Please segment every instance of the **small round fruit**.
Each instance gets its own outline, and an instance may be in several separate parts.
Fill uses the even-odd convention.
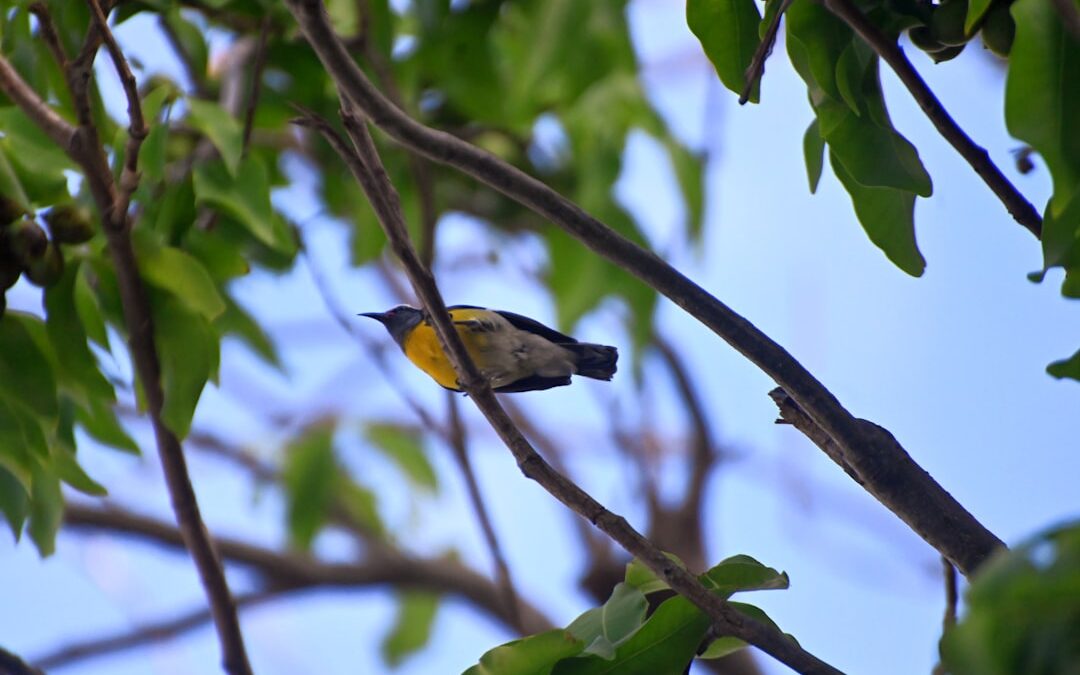
[[[931,58],[934,60],[935,64],[944,62],[952,59],[959,55],[964,49],[966,45],[962,44],[960,45],[952,46],[948,46],[941,50],[930,54]]]
[[[940,42],[949,46],[959,46],[965,44],[970,38],[965,32],[964,26],[967,14],[968,6],[967,0],[949,0],[934,9],[931,18],[930,27],[934,37]]]
[[[39,258],[44,254],[49,242],[45,232],[34,220],[23,218],[8,226],[5,231],[8,247],[14,256],[18,260],[25,266],[32,260]]]
[[[64,203],[52,207],[43,217],[54,241],[63,244],[79,244],[90,240],[95,235],[95,229],[90,210],[83,206],[73,203]]]
[[[25,210],[14,200],[5,195],[0,194],[0,227],[7,226],[19,218],[25,215]]]
[[[48,287],[57,283],[63,275],[65,265],[63,255],[58,246],[50,241],[44,255],[30,262],[24,269],[24,274],[28,281],[40,287]]]
[[[947,47],[936,39],[928,26],[917,26],[910,29],[908,34],[913,44],[924,52],[931,54]]]
[[[1008,5],[995,5],[987,12],[981,31],[982,38],[986,47],[999,56],[1005,57],[1009,55],[1015,36],[1016,24],[1009,11]]]
[[[22,272],[22,268],[18,261],[6,251],[0,251],[0,293],[1,293],[15,284]]]

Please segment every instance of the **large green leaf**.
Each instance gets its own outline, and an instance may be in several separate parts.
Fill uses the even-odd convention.
[[[149,283],[181,300],[189,310],[199,314],[208,321],[212,321],[225,311],[226,305],[213,280],[200,262],[189,254],[177,248],[159,245],[149,237],[133,237],[141,275]]]
[[[686,11],[688,27],[700,41],[708,58],[713,64],[722,83],[733,92],[741,93],[746,85],[745,73],[760,42],[757,29],[762,18],[754,0],[687,0]],[[755,84],[749,100],[757,103],[760,83]]]
[[[62,520],[64,503],[59,480],[55,475],[38,466],[34,471],[30,505],[28,531],[42,557],[50,555],[55,551],[55,536]]]
[[[423,648],[429,641],[432,627],[440,604],[440,596],[436,594],[416,591],[406,591],[398,595],[398,609],[393,626],[381,642],[380,651],[383,659],[390,667],[395,667],[409,656]]]
[[[197,168],[194,175],[194,188],[197,202],[215,206],[233,218],[260,242],[277,251],[289,253],[295,250],[296,246],[287,229],[274,211],[270,199],[270,186],[265,165],[255,156],[247,156],[242,162],[235,178],[230,176],[220,163],[213,162]]]
[[[282,474],[288,505],[287,521],[291,545],[303,550],[309,549],[315,536],[325,523],[335,499],[336,488],[342,469],[335,458],[333,444],[334,426],[326,422],[320,422],[309,427],[285,449],[285,460]]]
[[[34,471],[44,462],[48,461],[49,448],[40,423],[35,414],[17,401],[0,396],[0,466],[19,482],[25,492],[31,492]]]
[[[54,203],[67,196],[67,180],[63,172],[75,169],[75,165],[65,153],[16,107],[0,107],[0,127],[4,133],[0,143],[26,194],[31,201],[38,203]]]
[[[742,591],[784,589],[789,587],[789,579],[787,574],[766,566],[749,556],[740,554],[727,558],[711,568],[699,577],[708,589],[726,598],[734,593]]]
[[[835,174],[852,198],[857,217],[873,243],[879,247],[894,264],[912,276],[921,276],[925,268],[925,261],[916,244],[914,233],[914,194],[887,187],[866,187],[857,182],[831,151],[830,162]]]
[[[239,170],[243,146],[243,131],[238,121],[218,104],[200,99],[190,98],[186,101],[189,111],[188,120],[191,125],[204,134],[218,150],[230,174],[236,177]]]
[[[186,437],[198,402],[206,382],[217,373],[219,358],[219,338],[205,318],[187,308],[186,304],[174,297],[160,293],[155,294],[153,305],[155,337],[162,374],[161,383],[164,393],[163,420],[168,427],[181,438]]]
[[[1059,15],[1049,0],[1017,0],[1010,9],[1016,24],[1016,35],[1010,54],[1005,96],[1006,121],[1009,132],[1035,149],[1043,157],[1053,179],[1054,190],[1045,213],[1043,237],[1044,267],[1061,266],[1080,271],[1080,86],[1080,41],[1066,30]]]
[[[732,636],[722,636],[711,642],[704,652],[699,655],[699,659],[712,659],[721,658],[737,651],[747,646],[746,642]],[[729,601],[729,606],[739,612],[779,631],[779,626],[762,610],[756,606],[735,601]],[[794,640],[791,636],[787,634],[787,638]]]
[[[0,398],[5,397],[23,403],[43,418],[53,418],[57,413],[57,387],[52,364],[53,357],[43,350],[47,347],[43,322],[35,316],[15,311],[7,311],[0,319]]]
[[[365,435],[369,443],[380,451],[397,465],[413,485],[428,491],[436,491],[438,484],[435,472],[428,459],[423,446],[423,437],[416,429],[388,423],[373,423],[366,426]]]
[[[567,626],[567,630],[586,644],[586,652],[608,658],[613,658],[616,645],[634,633],[644,623],[648,603],[642,591],[626,583],[620,583],[615,586],[609,599],[601,606],[588,610]]]
[[[117,419],[115,409],[98,401],[91,401],[86,408],[77,408],[76,413],[76,421],[90,437],[101,443],[117,449],[137,455],[141,453],[140,448],[123,427]]]
[[[61,384],[76,397],[82,405],[88,405],[88,401],[95,400],[110,403],[116,399],[112,386],[101,372],[97,363],[87,344],[87,335],[76,307],[75,291],[81,264],[68,264],[60,281],[45,290],[46,325],[47,332],[57,359]]]
[[[510,642],[490,650],[483,655],[478,664],[465,671],[464,675],[548,675],[553,672],[552,668],[561,659],[580,653],[585,645],[568,631],[561,629],[555,629]]]

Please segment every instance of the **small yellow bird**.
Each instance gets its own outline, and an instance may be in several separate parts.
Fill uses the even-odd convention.
[[[502,393],[542,390],[570,384],[573,374],[601,380],[610,380],[616,371],[618,353],[615,347],[580,342],[527,317],[509,312],[456,304],[447,309],[469,354],[494,391]],[[403,304],[383,313],[361,313],[382,323],[410,361],[447,389],[461,391],[455,371],[439,345],[434,329],[424,311]]]

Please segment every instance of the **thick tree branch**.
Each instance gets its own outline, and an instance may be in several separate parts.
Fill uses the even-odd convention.
[[[364,587],[386,585],[458,596],[468,601],[513,630],[516,624],[502,601],[499,589],[487,578],[452,559],[423,559],[384,547],[374,547],[357,564],[325,563],[301,554],[279,552],[230,538],[217,537],[214,543],[225,560],[257,570],[270,588],[345,587]],[[65,527],[127,535],[181,550],[184,545],[181,533],[169,523],[115,508],[98,508],[69,503],[65,510]],[[522,624],[528,632],[540,632],[551,628],[552,624],[538,609],[523,600],[519,606]]]
[[[845,457],[867,456],[882,463],[911,461],[894,440],[886,443],[880,434],[868,433],[867,427],[842,406],[839,401],[788,352],[743,318],[654,254],[626,239],[538,180],[486,152],[444,132],[428,128],[405,115],[376,90],[353,61],[331,28],[320,0],[287,0],[287,4],[297,19],[306,38],[341,91],[392,138],[435,161],[452,166],[494,188],[539,213],[583,242],[588,248],[640,278],[711,329],[782,386],[836,444]],[[974,543],[978,551],[975,563],[983,561],[1002,543],[972,518],[964,529],[951,532],[952,538]],[[937,498],[948,494],[932,480],[926,487]],[[908,519],[913,514],[897,514]]]
[[[921,537],[961,570],[966,575],[970,575],[991,553],[1005,546],[982,528],[974,518],[947,492],[940,488],[928,473],[912,460],[887,430],[867,420],[858,420],[868,437],[876,439],[875,446],[889,450],[879,455],[872,453],[849,454],[840,452],[832,441],[789,395],[779,388],[769,393],[780,410],[781,421],[792,425],[816,444],[866,490],[885,506],[898,515]]]
[[[39,668],[29,665],[18,655],[0,647],[0,675],[45,675]]]
[[[737,636],[802,673],[839,673],[836,669],[801,648],[781,633],[743,615],[706,589],[696,578],[632,528],[625,519],[610,512],[575,484],[557,472],[539,456],[502,409],[487,383],[479,374],[454,327],[430,271],[422,264],[409,239],[397,195],[384,170],[364,122],[355,115],[345,92],[341,90],[342,116],[354,149],[342,148],[326,121],[311,116],[299,121],[320,130],[341,154],[368,197],[395,253],[401,261],[446,353],[459,376],[459,382],[513,454],[524,475],[538,483],[562,503],[597,526],[708,615],[716,624],[721,634]]]
[[[940,133],[959,153],[992,190],[1015,220],[1040,239],[1042,231],[1042,216],[1012,184],[993,162],[985,149],[977,145],[953,119],[907,58],[895,39],[889,37],[863,14],[852,0],[824,0],[825,7],[850,26],[867,44],[887,62]]]
[[[129,233],[130,225],[124,198],[118,192],[95,125],[89,111],[88,82],[94,52],[99,41],[112,38],[106,23],[94,22],[91,27],[82,53],[69,67],[67,77],[80,119],[79,128],[73,129],[49,108],[17,74],[6,60],[0,57],[0,87],[29,117],[82,167],[89,188],[103,220],[108,249],[116,271],[131,355],[137,376],[142,385],[175,515],[195,564],[214,613],[225,669],[234,675],[247,675],[251,673],[235,608],[221,565],[202,520],[179,439],[161,420],[164,399],[160,379],[161,371],[155,344],[151,307],[138,268]],[[134,128],[141,119],[141,109],[137,119],[130,120]],[[137,149],[130,159],[137,161]]]

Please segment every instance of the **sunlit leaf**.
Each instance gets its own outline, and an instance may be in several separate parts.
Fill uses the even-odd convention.
[[[483,655],[478,664],[465,671],[464,675],[547,675],[553,672],[552,668],[559,660],[580,653],[585,646],[583,642],[564,629],[555,629],[510,642],[490,650]]]
[[[747,555],[735,555],[724,560],[711,568],[699,577],[705,586],[710,590],[725,597],[740,591],[779,589],[786,589],[790,583],[787,574],[766,566]]]
[[[644,622],[648,603],[642,591],[626,583],[620,583],[615,586],[609,599],[601,606],[588,610],[567,626],[567,630],[586,644],[586,652],[606,658],[613,658],[616,645],[634,633]]]

